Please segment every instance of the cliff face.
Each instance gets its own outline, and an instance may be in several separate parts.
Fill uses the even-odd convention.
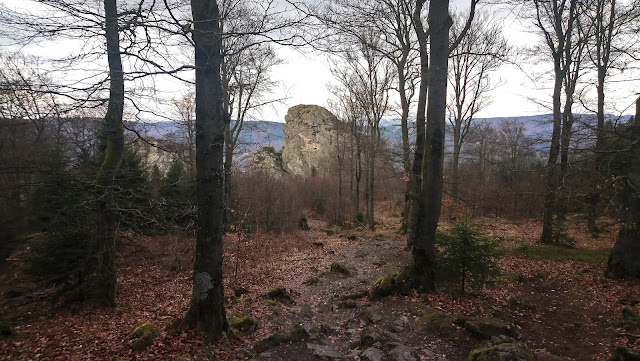
[[[307,176],[311,174],[313,170],[322,171],[329,157],[336,135],[335,127],[337,120],[333,114],[323,107],[315,105],[298,105],[289,109],[285,117],[285,122],[283,129],[285,136],[282,157],[282,161],[288,172],[294,175]]]

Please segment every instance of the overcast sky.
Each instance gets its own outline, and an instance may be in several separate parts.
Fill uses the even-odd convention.
[[[272,69],[272,78],[280,82],[281,87],[274,90],[274,98],[281,98],[285,94],[289,97],[281,103],[266,107],[260,114],[253,115],[256,119],[282,122],[288,108],[298,104],[314,104],[326,106],[331,95],[326,86],[333,81],[328,61],[324,55],[316,53],[304,53],[288,48],[279,48],[279,56],[287,62]],[[551,99],[549,78],[543,75],[552,69],[552,64],[540,57],[528,58],[521,53],[517,65],[506,65],[492,75],[492,82],[503,84],[491,92],[491,104],[481,111],[478,117],[503,117],[549,113],[550,111],[539,103],[549,103]],[[606,111],[613,113],[631,113],[632,106],[639,84],[632,73],[627,72],[610,85],[606,100],[612,105]],[[523,47],[540,41],[538,36],[525,29],[530,22],[516,18],[512,13],[502,12],[497,15],[504,26],[505,34],[513,45]],[[63,54],[66,46],[59,44],[44,44],[45,48],[39,47],[26,49],[41,54]],[[167,97],[172,97],[172,90],[177,98],[182,89],[174,83],[159,83]],[[10,7],[25,7],[30,1],[18,0],[0,0]],[[462,11],[467,1],[455,0],[451,8],[458,6]]]

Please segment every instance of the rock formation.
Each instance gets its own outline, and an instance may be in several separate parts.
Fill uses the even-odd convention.
[[[333,114],[323,107],[315,105],[298,105],[289,109],[285,117],[285,123],[283,129],[285,135],[283,149],[281,156],[273,150],[273,147],[266,147],[258,150],[252,158],[250,168],[254,170],[263,171],[278,177],[287,174],[302,176],[308,176],[315,172],[324,172],[329,160],[332,147],[337,135],[335,128],[337,119]]]
[[[263,172],[277,178],[279,178],[288,173],[283,164],[282,159],[282,154],[276,152],[272,146],[268,146],[258,149],[255,154],[252,156],[249,167],[253,171]]]
[[[335,127],[337,119],[333,114],[323,107],[315,105],[298,105],[289,109],[285,117],[285,122],[283,129],[285,134],[284,147],[282,155],[282,159],[285,166],[291,174],[303,176],[311,175],[313,169],[320,171],[327,163],[336,134]]]

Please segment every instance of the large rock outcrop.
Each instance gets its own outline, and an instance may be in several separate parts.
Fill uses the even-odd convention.
[[[298,105],[289,109],[286,115],[283,130],[285,134],[284,147],[282,154],[282,161],[288,172],[294,175],[307,176],[315,171],[320,172],[326,167],[337,133],[335,129],[337,118],[333,114],[323,107],[315,105]]]

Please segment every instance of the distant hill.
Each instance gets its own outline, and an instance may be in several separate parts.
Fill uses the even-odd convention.
[[[236,159],[244,165],[250,156],[258,149],[269,145],[278,151],[282,149],[284,140],[283,123],[268,121],[247,121],[240,136]],[[483,121],[490,124],[498,130],[500,125],[505,120],[517,120],[525,124],[525,135],[530,138],[538,140],[536,148],[541,151],[548,147],[552,126],[552,114],[540,114],[542,115],[507,117],[478,118],[474,122],[478,124]],[[156,138],[166,138],[180,134],[180,129],[174,122],[168,121],[150,123],[136,123],[135,127],[145,136]],[[583,143],[588,142],[596,121],[595,114],[578,114],[574,130],[576,134],[575,140]],[[383,129],[382,134],[391,144],[401,145],[401,134],[400,121],[396,119],[384,119],[381,124]],[[607,114],[607,120],[626,122],[630,116],[619,117]],[[447,144],[451,145],[451,140],[447,135]],[[411,140],[415,137],[412,131]]]

